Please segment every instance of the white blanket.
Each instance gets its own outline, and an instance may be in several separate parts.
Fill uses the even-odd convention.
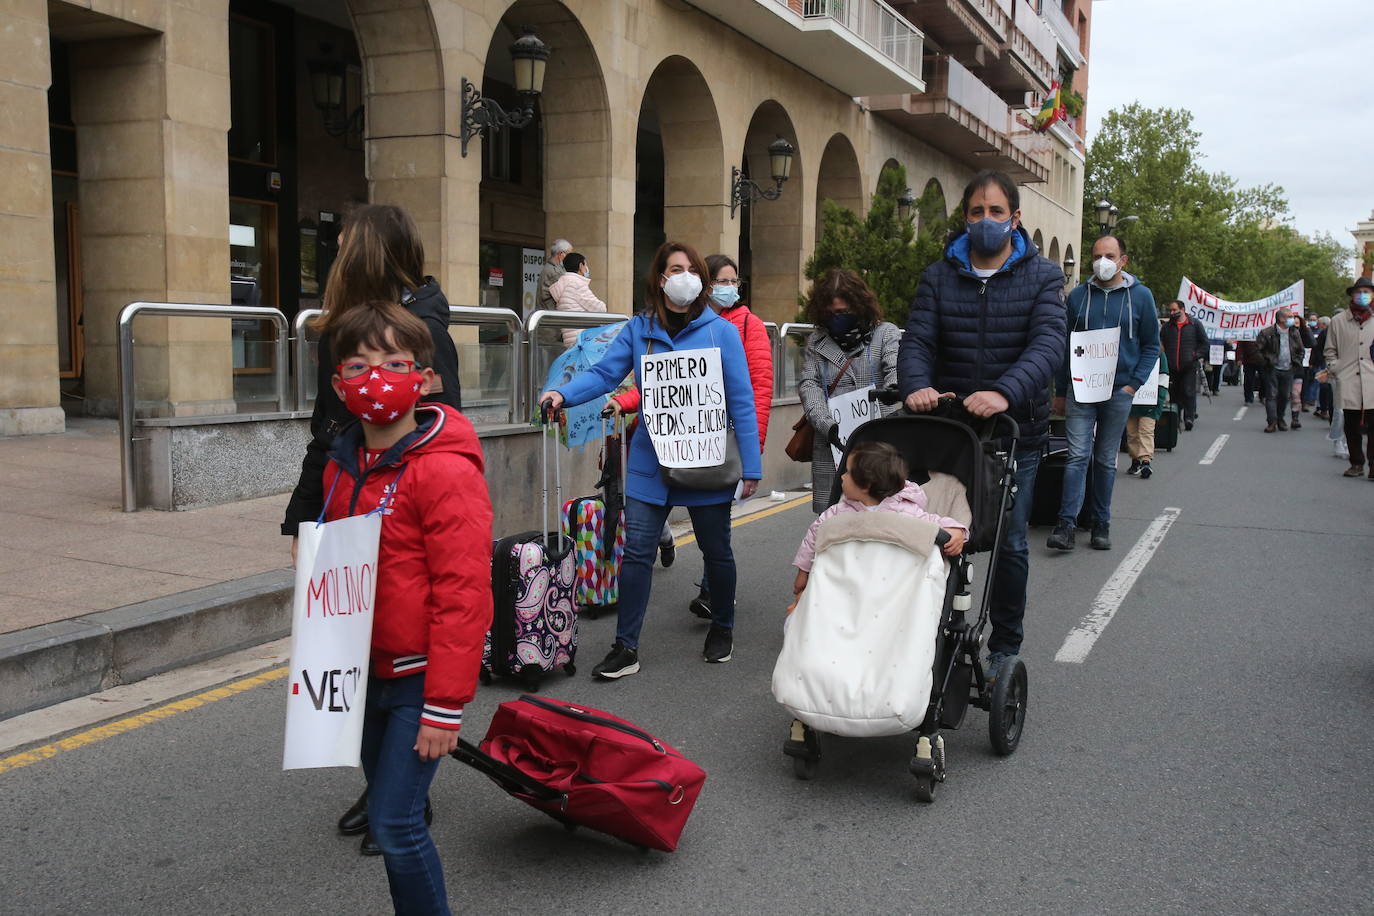
[[[867,512],[835,516],[820,527],[816,557],[807,586],[792,616],[773,675],[772,688],[775,698],[797,718],[823,732],[856,737],[891,735],[914,730],[924,719],[930,697],[937,631],[945,597],[947,565],[933,541],[939,529],[933,522],[887,512]]]

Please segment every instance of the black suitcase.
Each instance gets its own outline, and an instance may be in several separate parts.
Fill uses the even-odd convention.
[[[1063,496],[1064,477],[1068,456],[1068,439],[1052,436],[1047,441],[1036,476],[1029,526],[1053,526],[1057,524]],[[1078,528],[1088,528],[1091,524],[1090,514],[1091,492],[1094,471],[1092,461],[1090,456],[1084,484],[1084,497],[1077,520]]]
[[[1171,403],[1164,406],[1155,426],[1154,437],[1155,448],[1170,451],[1177,446],[1181,424],[1179,406]]]

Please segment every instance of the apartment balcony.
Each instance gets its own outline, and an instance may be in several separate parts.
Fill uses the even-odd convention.
[[[1080,48],[1080,38],[1076,30],[1062,11],[1057,0],[1044,0],[1043,17],[1055,38],[1060,52],[1074,69],[1081,69],[1086,63],[1086,59],[1082,54]]]
[[[1074,128],[1073,124],[1068,121],[1060,120],[1051,125],[1049,132],[1055,136],[1071,150],[1076,150],[1085,142]]]
[[[849,96],[925,91],[920,72],[924,36],[914,25],[882,0],[687,0],[693,6],[719,20]]]
[[[1024,141],[1013,137],[1013,115],[1006,102],[950,55],[927,57],[926,92],[920,95],[907,94],[870,97],[867,102],[874,113],[974,169],[995,168],[1006,172],[1020,183],[1047,182],[1050,169],[1040,160],[1040,154]]]
[[[1054,31],[1026,0],[1015,0],[1015,8],[1007,40],[1003,45],[1001,57],[986,69],[986,79],[992,87],[1018,107],[1024,107],[1026,93],[1047,93],[1055,77],[1058,46]]]
[[[976,67],[985,66],[999,56],[1008,36],[1012,20],[1012,0],[906,0],[892,3],[893,7],[913,21],[944,50],[966,65]]]

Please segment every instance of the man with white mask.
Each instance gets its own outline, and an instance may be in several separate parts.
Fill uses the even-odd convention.
[[[1109,523],[1118,449],[1135,395],[1151,377],[1160,354],[1159,325],[1153,293],[1124,270],[1128,260],[1124,241],[1113,235],[1103,235],[1092,246],[1093,276],[1070,292],[1067,301],[1068,342],[1056,380],[1055,410],[1066,417],[1068,450],[1058,522],[1046,545],[1052,549],[1073,550],[1076,520],[1085,501],[1089,459],[1094,463],[1090,498],[1091,548],[1110,550]]]

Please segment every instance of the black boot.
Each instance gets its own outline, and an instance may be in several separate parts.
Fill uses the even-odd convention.
[[[339,833],[346,836],[356,835],[367,830],[368,822],[367,801],[368,795],[366,789],[336,823]]]
[[[699,594],[689,602],[689,610],[697,617],[706,620],[712,619],[712,615],[711,600],[709,591],[704,588],[699,588]]]

